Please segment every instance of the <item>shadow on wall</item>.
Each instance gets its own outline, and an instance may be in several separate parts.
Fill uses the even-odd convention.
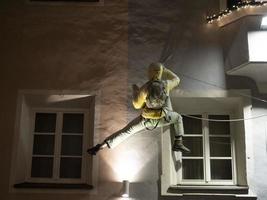
[[[267,101],[267,94],[264,94],[260,93],[258,89],[255,81],[250,78],[241,76],[226,76],[227,80],[226,78],[227,89],[250,89],[251,91],[252,98],[251,98],[253,106],[254,107],[263,108],[267,108],[267,103],[263,101],[261,101],[261,99]],[[252,99],[254,98],[252,97],[256,97],[256,98]],[[258,98],[258,100],[256,99],[257,98]]]
[[[177,156],[176,156],[174,151],[172,151],[172,157],[175,169],[175,170],[178,174],[179,169],[181,169],[182,165],[181,160],[177,159]],[[171,138],[171,144],[174,144],[174,140],[175,130],[173,125],[170,126]]]

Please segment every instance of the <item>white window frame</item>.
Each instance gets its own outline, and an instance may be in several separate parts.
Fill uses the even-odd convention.
[[[12,154],[10,175],[9,188],[9,193],[74,193],[97,194],[97,182],[99,174],[99,157],[95,157],[86,156],[86,161],[87,167],[85,171],[85,181],[81,183],[76,183],[65,180],[65,183],[60,182],[63,185],[68,184],[73,185],[77,184],[77,188],[71,190],[63,187],[65,186],[55,189],[48,189],[50,188],[49,183],[51,184],[51,188],[52,186],[59,183],[42,182],[48,185],[49,188],[44,187],[39,188],[38,183],[40,182],[33,182],[28,180],[28,173],[31,167],[29,164],[32,148],[30,145],[31,137],[31,126],[33,122],[31,121],[32,110],[35,109],[49,110],[54,109],[67,111],[87,111],[89,115],[86,123],[88,131],[87,137],[88,137],[86,150],[90,147],[98,143],[99,143],[99,134],[98,124],[100,123],[101,99],[101,91],[75,90],[19,90],[18,93],[17,100],[16,117],[14,127],[14,135],[12,149]],[[91,189],[85,190],[82,185],[87,186],[95,186]],[[23,183],[28,183],[33,184],[33,187],[24,186]],[[14,187],[17,185],[21,185],[23,187]],[[38,188],[34,186],[35,183]]]
[[[172,143],[174,139],[174,134],[170,128],[161,128],[161,176],[160,180],[161,184],[161,196],[181,196],[189,194],[192,195],[210,195],[210,193],[224,195],[230,195],[245,194],[241,192],[248,192],[249,188],[247,178],[247,170],[250,156],[253,152],[251,138],[253,134],[251,127],[251,123],[248,121],[242,121],[237,123],[233,123],[230,127],[236,150],[233,150],[232,155],[234,156],[236,168],[234,173],[235,179],[233,184],[229,185],[222,184],[210,185],[205,184],[201,185],[200,184],[194,185],[182,185],[179,177],[181,162],[181,152],[172,152]],[[184,90],[180,89],[179,92],[174,92],[171,97],[174,110],[182,114],[187,114],[192,115],[201,113],[222,114],[230,114],[230,118],[251,118],[252,116],[251,110],[252,106],[251,99],[246,97],[250,95],[250,90],[206,90],[202,91],[198,90]],[[244,93],[244,96],[239,95]]]
[[[31,154],[29,157],[29,163],[27,171],[27,175],[26,180],[30,182],[37,183],[84,183],[86,178],[85,179],[86,174],[85,171],[87,167],[86,162],[86,149],[88,145],[87,140],[88,142],[88,128],[85,122],[88,121],[88,117],[89,113],[88,110],[82,109],[79,110],[75,109],[62,109],[52,108],[54,109],[48,108],[33,108],[31,112],[31,139],[30,144],[32,148],[34,140],[35,131],[34,133],[35,119],[35,113],[55,113],[57,117],[56,118],[56,129],[55,134],[54,151],[53,172],[51,178],[43,178],[31,177],[32,160],[33,154],[33,148],[31,150]],[[81,178],[59,178],[60,166],[60,162],[61,154],[60,156],[61,146],[61,141],[63,133],[62,134],[63,116],[64,113],[80,113],[84,114],[84,118],[83,129],[84,131],[82,135],[83,139],[82,156],[63,156],[66,157],[81,157],[82,159]],[[39,157],[53,157],[50,155],[36,155]],[[38,135],[51,135],[51,133],[38,133]],[[67,134],[70,135],[72,134]],[[77,135],[79,134],[74,134]]]
[[[206,186],[213,185],[236,185],[236,171],[235,150],[235,143],[234,138],[232,132],[233,132],[233,128],[231,122],[230,125],[230,132],[229,136],[227,135],[214,135],[217,137],[230,137],[231,147],[231,157],[211,157],[214,159],[230,159],[232,160],[231,165],[232,163],[232,180],[211,180],[210,173],[211,175],[210,166],[210,157],[209,136],[210,138],[209,131],[209,122],[204,120],[202,122],[202,134],[196,134],[184,135],[184,138],[189,137],[202,137],[203,147],[203,156],[201,157],[190,157],[182,156],[181,154],[180,160],[181,164],[183,158],[187,159],[203,159],[203,176],[204,176],[203,180],[191,180],[187,180],[182,178],[182,164],[181,166],[181,170],[178,171],[178,184],[185,185],[204,185],[202,186],[208,185]],[[221,112],[211,112],[188,114],[188,113],[185,115],[200,115],[204,118],[208,118],[208,115],[228,115],[231,120],[233,114],[232,114],[228,112],[224,112],[220,111]]]

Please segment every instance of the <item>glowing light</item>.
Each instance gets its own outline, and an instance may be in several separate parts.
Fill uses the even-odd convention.
[[[262,19],[261,23],[261,27],[262,29],[266,29],[267,27],[267,16],[264,16]]]
[[[234,6],[218,13],[219,14],[214,14],[210,16],[207,17],[207,21],[208,23],[212,23],[212,20],[216,20],[220,21],[224,15],[228,15],[234,11],[239,11],[241,9],[250,9],[252,7],[256,7],[265,6],[267,5],[267,1],[242,1],[244,2],[239,2],[238,5],[232,5]]]
[[[72,100],[86,97],[91,96],[89,95],[51,95],[47,98],[47,102],[52,103],[56,102],[60,102]]]
[[[133,150],[128,150],[130,151],[125,151],[117,153],[115,158],[114,165],[115,165],[114,168],[120,181],[124,180],[128,180],[132,182],[136,180],[134,180],[135,175],[139,172],[140,168],[142,165],[142,160],[140,160],[140,157],[137,152]]]
[[[267,62],[267,53],[266,55],[267,49],[267,31],[257,31],[253,32],[249,32],[248,35],[248,39],[249,57],[249,61],[258,62]]]
[[[122,197],[127,198],[130,196],[127,194],[123,194]]]

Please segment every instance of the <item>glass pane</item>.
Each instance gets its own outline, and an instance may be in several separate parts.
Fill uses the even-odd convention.
[[[228,134],[229,136],[230,132],[230,123],[228,122],[217,122],[209,121],[209,133],[212,134]],[[229,120],[229,115],[209,115],[209,119],[224,120]]]
[[[194,119],[186,116],[183,116],[183,120],[184,130],[185,134],[202,134],[202,121],[198,119]],[[200,118],[203,116],[200,115],[190,115],[192,116]]]
[[[63,116],[63,127],[62,132],[65,133],[83,133],[83,124],[84,114],[76,113],[70,113],[66,114],[66,112]]]
[[[210,156],[215,157],[231,157],[231,146],[230,137],[210,137]]]
[[[201,159],[183,159],[182,162],[182,167],[183,173],[182,171],[183,177],[183,179],[203,179],[204,175],[203,174],[203,160]]]
[[[54,133],[56,128],[56,113],[36,113],[35,120],[35,132],[46,133]]]
[[[34,139],[33,152],[34,155],[53,155],[54,153],[54,135],[34,135]]]
[[[81,164],[82,159],[80,158],[61,158],[60,169],[60,178],[81,178]]]
[[[53,173],[53,158],[41,157],[33,157],[32,160],[32,166],[31,173],[31,177],[36,177],[51,178]]]
[[[191,152],[186,154],[183,154],[183,156],[203,156],[203,146],[202,137],[183,137],[183,143],[186,147],[190,149]]]
[[[63,135],[62,137],[62,141],[61,154],[64,155],[82,155],[82,136],[70,135]]]
[[[220,160],[212,159],[210,160],[211,164],[211,179],[215,179],[220,180],[220,179],[225,180],[231,180],[232,178],[232,169],[231,160]]]

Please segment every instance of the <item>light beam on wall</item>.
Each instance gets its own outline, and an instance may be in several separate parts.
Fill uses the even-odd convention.
[[[51,95],[47,98],[47,102],[51,103],[60,102],[72,100],[76,99],[83,98],[90,96],[91,95]]]
[[[134,150],[125,150],[127,151],[123,151],[116,153],[116,157],[114,157],[114,170],[115,170],[119,181],[128,180],[131,182],[133,182],[135,181],[135,177],[139,171],[141,166],[142,166],[142,160],[140,160],[140,156],[138,156],[138,153]]]
[[[153,169],[158,167],[157,165],[150,166],[152,162],[158,155],[158,151],[155,151],[156,148],[158,148],[158,143],[156,142],[157,138],[153,141],[149,138],[135,137],[133,136],[132,138],[108,152],[104,159],[105,161],[110,167],[114,173],[112,173],[113,179],[114,181],[119,182],[126,180],[130,181],[130,183],[143,181],[144,175],[144,170],[150,170],[151,173],[153,173]],[[151,167],[149,169],[147,165]]]

